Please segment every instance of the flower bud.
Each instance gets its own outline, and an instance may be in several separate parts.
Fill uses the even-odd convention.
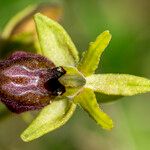
[[[61,67],[55,67],[55,65],[49,60],[41,55],[24,52],[14,52],[10,57],[5,60],[0,62],[0,99],[12,112],[19,113],[26,111],[39,109],[47,105],[57,96],[61,95],[65,92],[65,88],[58,80],[61,76],[65,74],[67,72]]]

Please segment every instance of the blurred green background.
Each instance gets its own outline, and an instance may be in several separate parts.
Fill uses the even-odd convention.
[[[2,32],[3,28],[10,18],[30,4],[37,4],[43,2],[49,2],[58,4],[63,7],[64,13],[61,23],[71,36],[78,49],[81,52],[87,48],[90,41],[94,41],[98,34],[107,29],[111,32],[113,37],[111,43],[102,56],[101,63],[97,72],[106,73],[125,73],[150,78],[150,0],[128,0],[124,1],[118,0],[107,0],[103,1],[99,0],[34,0],[0,0],[0,32]],[[86,113],[79,108],[78,109],[72,118],[65,126],[30,143],[24,143],[19,137],[21,132],[26,128],[27,124],[22,120],[20,116],[14,115],[0,122],[0,150],[61,150],[137,150],[150,150],[150,117],[148,116],[150,113],[150,94],[144,94],[132,97],[126,97],[112,103],[102,104],[103,109],[111,116],[115,123],[115,128],[109,132],[103,130],[90,119]]]

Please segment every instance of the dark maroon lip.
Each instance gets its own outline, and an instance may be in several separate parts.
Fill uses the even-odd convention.
[[[0,62],[0,98],[3,103],[13,112],[20,113],[26,111],[39,109],[47,105],[52,101],[53,101],[55,97],[61,95],[65,92],[65,88],[58,80],[61,76],[65,74],[67,72],[61,67],[55,67],[54,63],[49,60],[46,58],[40,55],[22,51],[20,52],[16,52],[14,53],[5,60]]]

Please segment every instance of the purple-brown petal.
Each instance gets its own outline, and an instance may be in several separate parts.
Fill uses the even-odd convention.
[[[49,104],[55,97],[56,96],[63,94],[65,92],[65,88],[57,79],[67,72],[61,67],[55,67],[55,65],[49,60],[41,55],[24,52],[15,52],[9,57],[5,60],[1,62],[0,63],[0,98],[3,103],[13,112],[20,113],[25,111],[39,109]]]

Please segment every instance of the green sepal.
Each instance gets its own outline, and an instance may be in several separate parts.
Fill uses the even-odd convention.
[[[53,20],[39,13],[34,16],[37,31],[40,45],[41,47],[42,55],[48,58],[55,63],[56,66],[75,66],[77,63],[79,59],[78,54],[78,52],[75,47],[71,39],[67,33],[63,28],[63,27]]]
[[[86,78],[86,83],[85,87],[89,88],[97,92],[98,92],[109,95],[115,95],[126,96],[130,96],[142,93],[150,92],[150,80],[145,78],[135,76],[131,75],[123,74],[95,74]]]
[[[54,101],[49,105],[43,108],[40,113],[37,117],[29,126],[22,134],[21,137],[23,141],[28,142],[37,138],[43,135],[60,127],[66,123],[70,118],[75,110],[76,106],[75,104],[71,102],[66,98],[61,98],[63,99],[58,99]]]
[[[91,42],[89,47],[87,51],[83,53],[83,56],[80,62],[79,63],[78,67],[79,71],[80,71],[86,76],[88,76],[94,73],[97,68],[102,54],[104,50],[107,46],[109,43],[111,39],[111,33],[110,35],[109,31],[104,31],[103,33],[98,36],[95,42]]]
[[[98,124],[98,125],[102,126],[102,128],[109,130],[113,128],[113,123],[110,117],[101,110],[98,103],[97,104],[96,98],[94,92],[90,89],[84,88],[86,89],[84,89],[74,98],[74,102],[80,104],[83,108],[84,110],[88,112],[88,113]]]

